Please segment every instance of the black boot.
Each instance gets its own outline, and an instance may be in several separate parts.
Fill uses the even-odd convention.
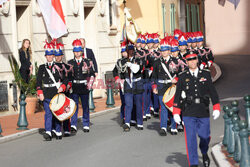
[[[44,133],[43,136],[46,141],[51,141],[52,140],[52,136],[47,133]]]
[[[75,128],[71,127],[71,134],[72,136],[76,135],[77,131]]]
[[[123,125],[123,129],[125,132],[129,132],[130,130],[130,126],[126,124]]]
[[[160,135],[163,136],[167,136],[167,133],[165,129],[161,128],[159,132]]]
[[[203,163],[204,167],[209,167],[210,165],[210,159],[208,155],[206,154],[204,154],[202,155],[203,159]]]

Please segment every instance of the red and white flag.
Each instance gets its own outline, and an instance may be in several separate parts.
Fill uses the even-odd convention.
[[[68,33],[66,25],[62,8],[60,0],[37,0],[41,11],[44,18],[49,35],[53,38],[52,39],[61,37],[62,36]]]

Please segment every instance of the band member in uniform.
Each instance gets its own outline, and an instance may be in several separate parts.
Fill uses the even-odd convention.
[[[178,46],[185,44],[186,43],[182,41],[178,42],[176,39],[172,39],[174,40],[171,40],[171,54],[172,60],[170,64],[169,64],[171,72],[174,76],[178,78],[180,72],[184,71],[187,65],[186,64],[183,59],[179,58],[179,50]],[[183,132],[183,127],[181,122],[180,126],[179,124],[176,130],[176,125],[175,123],[172,125],[171,123],[171,128],[170,130],[171,134],[177,134],[177,132]],[[171,120],[173,120],[173,116],[171,112],[169,115],[170,119]],[[181,37],[180,35],[179,37]],[[172,121],[173,122],[175,121]]]
[[[125,102],[125,123],[123,126],[124,131],[126,132],[130,131],[130,123],[131,122],[133,106],[135,105],[136,109],[136,115],[137,129],[139,130],[143,130],[143,124],[142,103],[142,95],[144,91],[143,86],[143,78],[142,72],[144,64],[141,58],[134,56],[136,55],[131,55],[131,53],[134,53],[130,45],[128,45],[129,52],[132,52],[127,54],[129,55],[129,56],[126,63],[126,71],[124,72],[125,80],[124,84]]]
[[[187,52],[190,52],[192,49],[192,37],[191,32],[187,32],[186,34],[187,38]]]
[[[151,65],[149,62],[151,57],[148,50],[144,47],[146,47],[146,39],[145,35],[141,35],[141,48],[143,52],[144,55],[143,58],[145,62],[145,64],[143,72],[144,85],[143,102],[143,121],[146,121],[151,118],[150,109],[150,104],[152,107],[152,102],[151,97],[152,89],[150,80],[152,72]]]
[[[184,33],[179,29],[175,29],[174,32],[174,39],[178,40],[179,39],[179,35],[180,36]]]
[[[179,54],[179,58],[184,62],[185,62],[185,58],[187,54],[188,56],[187,47],[187,38],[186,33],[182,33],[184,34],[180,35],[178,41],[179,39],[179,50],[180,50]]]
[[[151,54],[149,58],[148,58],[150,66],[151,66],[151,69],[149,70],[153,71],[153,68],[154,64],[161,56],[159,51],[158,48],[154,48],[151,50],[148,51],[151,53]],[[151,110],[153,113],[154,117],[158,117],[159,115],[159,98],[157,93],[156,95],[153,91],[152,93],[152,97],[153,107]],[[151,38],[154,45],[152,46],[156,46],[158,47],[159,43],[159,35],[157,33],[151,34],[149,36],[149,46],[150,44]],[[149,118],[151,117],[146,117]],[[151,85],[152,87],[152,84]]]
[[[125,106],[124,89],[124,81],[125,77],[124,74],[126,70],[126,63],[128,58],[128,54],[126,48],[126,41],[125,41],[121,43],[121,52],[122,58],[118,59],[116,64],[113,70],[113,77],[115,78],[115,82],[119,85],[120,93],[121,104],[120,113],[120,117],[122,121],[123,125],[125,122]]]
[[[160,125],[161,129],[159,133],[161,134],[159,135],[166,136],[167,134],[167,126],[168,114],[168,110],[162,100],[163,100],[163,96],[166,91],[172,84],[172,83],[176,83],[178,81],[175,79],[171,79],[173,75],[170,71],[169,64],[171,63],[170,50],[170,42],[168,38],[165,38],[161,40],[161,53],[162,57],[155,62],[153,71],[152,78],[154,84],[152,86],[153,92],[156,94],[158,94],[159,100],[161,106]],[[172,122],[173,123],[174,123],[173,119]]]
[[[183,116],[185,135],[187,150],[189,166],[194,167],[198,167],[197,137],[197,133],[200,139],[200,143],[199,145],[203,158],[203,163],[205,167],[209,167],[210,161],[207,152],[209,147],[210,137],[209,102],[209,97],[211,98],[213,105],[213,118],[216,119],[220,116],[220,109],[219,98],[216,90],[212,82],[210,72],[207,70],[200,70],[198,67],[198,56],[195,54],[190,54],[186,56],[188,69],[183,72],[179,75],[179,79],[177,84],[177,88],[174,101],[174,110],[173,108],[174,119],[176,123],[180,124],[181,120],[180,115],[182,111]],[[182,96],[185,100],[181,103],[181,98]]]
[[[54,55],[54,48],[53,44],[46,42],[44,49],[45,48],[46,49],[45,54],[45,58],[46,56],[47,63],[40,65],[38,70],[37,81],[37,94],[40,100],[43,101],[45,113],[45,131],[46,131],[43,136],[45,140],[50,141],[52,138],[51,132],[52,128],[52,118],[53,116],[51,111],[49,107],[49,104],[52,98],[58,93],[64,92],[66,88],[67,82],[60,74],[61,73],[57,70],[55,62],[53,61]],[[61,123],[59,120],[55,119],[56,139],[62,139],[61,127]]]
[[[71,84],[72,82],[72,91],[73,91],[71,95],[72,99],[76,102],[77,108],[74,114],[71,119],[71,134],[75,135],[77,132],[77,123],[79,104],[79,98],[80,96],[81,100],[83,112],[82,121],[83,119],[83,132],[89,132],[89,123],[90,125],[89,116],[89,89],[91,89],[93,85],[95,75],[93,67],[93,63],[89,59],[85,58],[82,57],[82,45],[81,40],[77,39],[72,42],[73,47],[74,59],[72,59],[67,63],[73,66],[73,70],[72,75],[69,75],[69,80]]]
[[[199,54],[201,57],[202,63],[200,64],[200,68],[202,69],[208,67],[206,68],[210,68],[212,65],[214,61],[214,57],[212,52],[210,48],[204,47],[204,37],[202,32],[200,31],[198,32],[197,33],[197,45],[199,53]]]
[[[64,45],[61,43],[57,43],[59,42],[54,41],[55,51],[54,49],[55,57],[56,67],[60,67],[56,69],[60,72],[60,75],[66,77],[64,78],[68,80],[68,75],[72,70],[72,66],[71,66],[67,64],[62,61],[63,57],[63,49]],[[70,119],[63,121],[64,136],[67,137],[71,136],[70,135]],[[67,85],[67,88],[65,92],[66,96],[70,97],[69,89],[69,85]],[[54,124],[52,122],[52,137],[53,135],[55,136],[56,132],[55,134]],[[57,118],[53,118],[53,120],[55,119]]]

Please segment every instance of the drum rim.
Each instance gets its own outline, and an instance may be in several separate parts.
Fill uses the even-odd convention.
[[[57,94],[51,100],[49,104],[49,107],[51,111],[54,111],[54,110],[51,110],[51,105],[52,105],[52,102],[54,99],[57,98],[57,96],[62,95],[65,97],[65,100],[67,96],[64,94],[62,93]],[[66,97],[65,97],[66,96]]]

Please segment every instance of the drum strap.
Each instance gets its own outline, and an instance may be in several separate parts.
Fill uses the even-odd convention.
[[[167,74],[172,81],[173,79],[174,78],[170,75],[169,71],[166,66],[162,61],[161,64],[164,70]]]
[[[56,86],[58,90],[60,86],[60,84],[57,84],[53,75],[49,69],[47,67],[46,69],[50,77]]]

